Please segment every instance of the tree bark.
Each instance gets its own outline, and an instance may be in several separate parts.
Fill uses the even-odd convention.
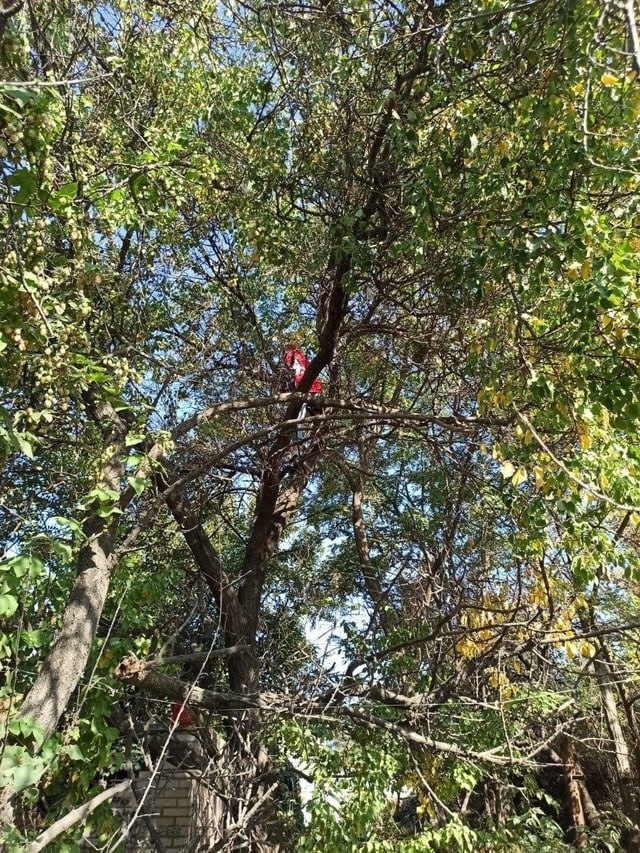
[[[131,781],[127,780],[112,787],[100,793],[87,802],[68,813],[53,824],[28,847],[28,853],[39,853],[60,835],[76,824],[84,820],[97,808],[104,802],[125,791],[131,786]]]
[[[568,804],[575,835],[574,845],[578,851],[586,848],[587,840],[585,829],[585,818],[578,780],[579,773],[575,756],[575,749],[572,739],[565,734],[561,740],[560,745],[562,756],[562,763]]]
[[[601,826],[602,821],[584,780],[584,774],[580,764],[574,753],[573,760],[575,771],[574,778],[579,791],[583,812],[587,825],[597,828]],[[560,765],[564,765],[564,758],[550,747],[549,752],[553,761]]]
[[[614,753],[619,789],[623,811],[633,825],[629,838],[627,849],[628,853],[640,853],[640,811],[637,798],[637,782],[632,771],[630,756],[630,750],[626,741],[620,720],[614,692],[614,682],[611,669],[601,648],[593,658],[593,663],[600,689],[604,713],[614,749]]]
[[[46,739],[54,732],[84,672],[108,592],[113,561],[114,534],[117,522],[115,513],[104,517],[97,516],[95,506],[91,508],[82,529],[86,539],[80,550],[77,561],[77,572],[68,603],[63,614],[60,631],[31,689],[24,700],[18,714],[20,718],[33,720],[42,730]],[[124,472],[124,438],[128,427],[108,402],[94,406],[94,419],[103,430],[107,447],[112,445],[110,457],[102,469],[99,485],[103,488],[119,493]]]
[[[110,559],[112,538],[109,526],[95,521],[89,525],[95,530],[81,550],[78,561],[78,572],[63,616],[60,632],[42,666],[33,686],[23,702],[18,714],[20,718],[33,720],[48,738],[54,731],[65,709],[84,672],[108,592],[112,565]]]

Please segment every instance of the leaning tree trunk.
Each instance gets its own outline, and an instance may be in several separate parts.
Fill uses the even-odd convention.
[[[97,516],[92,506],[83,525],[84,542],[77,557],[77,571],[69,599],[62,617],[60,630],[32,686],[19,709],[17,717],[34,723],[46,739],[54,733],[85,671],[108,592],[113,562],[113,544],[117,515]],[[119,493],[124,469],[124,443],[127,427],[109,402],[91,405],[94,419],[103,431],[105,446],[110,448],[110,454],[101,471],[99,486]],[[10,822],[12,814],[11,802],[14,792],[8,785],[3,791],[0,803],[0,823]]]
[[[85,539],[77,557],[77,572],[68,603],[63,614],[60,631],[31,689],[22,703],[18,716],[23,719],[30,719],[40,727],[46,739],[54,732],[85,670],[109,588],[110,574],[113,567],[113,545],[117,515],[98,516],[93,510],[99,507],[92,506],[83,527]],[[99,485],[106,490],[119,494],[124,470],[124,444],[127,426],[108,402],[92,406],[94,419],[103,431],[106,446],[110,448],[110,454],[101,471]]]

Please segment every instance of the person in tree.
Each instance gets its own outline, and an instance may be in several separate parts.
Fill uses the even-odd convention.
[[[285,352],[285,363],[293,371],[294,385],[296,389],[300,386],[309,364],[307,357],[297,344],[296,340],[290,340],[287,344]],[[321,394],[323,390],[322,382],[317,378],[315,378],[309,390],[313,394]]]
[[[304,353],[300,348],[296,339],[291,339],[286,343],[285,356],[285,363],[293,374],[293,387],[297,390],[301,384],[307,369],[309,365],[309,361]],[[312,414],[319,414],[321,411],[321,407],[311,404],[304,403],[301,409],[299,418],[302,419],[305,417],[307,410]],[[323,393],[323,383],[317,378],[313,380],[308,392],[315,395]]]
[[[197,732],[197,720],[194,712],[181,702],[174,700],[171,704],[171,716],[172,728],[176,727],[169,748],[169,760],[176,766],[181,767],[194,766],[203,751],[203,747]]]
[[[193,713],[185,706],[180,702],[175,701],[171,703],[171,713],[172,723],[177,723],[177,728],[188,729],[194,729],[196,722]]]

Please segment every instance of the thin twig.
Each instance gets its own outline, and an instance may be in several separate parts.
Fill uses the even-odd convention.
[[[568,477],[585,491],[594,497],[605,502],[617,509],[622,511],[640,513],[640,507],[633,505],[619,503],[607,495],[601,492],[593,485],[583,480],[572,472],[570,470],[562,460],[557,457],[547,444],[541,437],[533,426],[529,418],[514,407],[516,413],[521,421],[529,430],[540,447],[551,459]]]

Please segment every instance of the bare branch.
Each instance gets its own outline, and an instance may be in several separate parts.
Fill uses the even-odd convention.
[[[54,823],[29,846],[28,853],[38,853],[43,850],[59,836],[73,826],[85,820],[95,810],[106,801],[126,791],[131,785],[131,779],[107,789],[67,814]]]

